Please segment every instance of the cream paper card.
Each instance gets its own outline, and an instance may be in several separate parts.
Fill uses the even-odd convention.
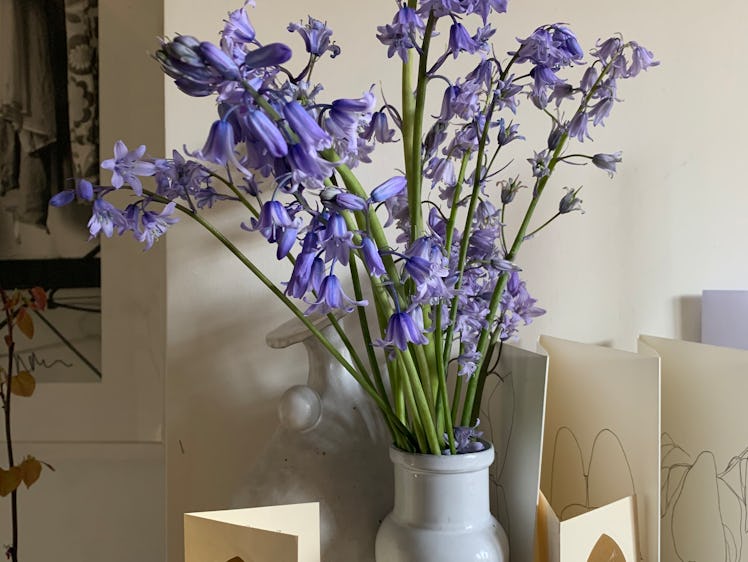
[[[594,545],[601,537],[601,525],[594,520],[607,514],[607,510],[593,511],[630,496],[636,496],[636,528],[633,535],[638,538],[638,554],[632,561],[655,562],[659,561],[659,489],[660,427],[659,358],[542,336],[538,345],[547,353],[549,361],[548,384],[540,489],[559,521],[563,523],[583,514],[589,515],[561,529],[587,529],[587,541]],[[585,562],[588,558],[562,558],[560,562]],[[560,545],[566,544],[564,537],[560,537]],[[606,534],[611,538],[616,529]]]
[[[512,560],[531,561],[533,553],[537,505],[536,500],[539,486],[548,357],[505,344],[503,344],[499,361],[486,382],[479,427],[484,433],[484,437],[493,443],[496,453],[496,460],[490,468],[491,513],[497,518],[508,535]]]
[[[538,504],[537,551],[535,557],[536,562],[637,562],[636,521],[636,502],[633,495],[563,521],[559,520],[541,492]]]
[[[748,351],[726,348],[643,335],[639,339],[639,352],[659,355],[662,363],[662,509],[661,527],[663,562],[702,561],[748,562],[748,411],[745,406],[748,395]]]
[[[319,503],[299,504],[184,514],[185,562],[227,562],[236,558],[244,562],[320,562]]]

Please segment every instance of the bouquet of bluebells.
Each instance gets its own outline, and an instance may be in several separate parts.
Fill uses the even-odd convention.
[[[457,453],[481,449],[476,421],[483,387],[500,344],[515,335],[520,325],[543,313],[528,293],[515,262],[522,243],[546,224],[533,226],[534,212],[558,165],[591,163],[612,175],[621,159],[620,153],[581,154],[568,147],[589,138],[590,128],[603,124],[617,101],[617,84],[656,64],[649,50],[616,36],[598,43],[588,58],[570,29],[560,23],[538,27],[501,58],[493,52],[489,42],[495,31],[488,19],[491,12],[506,12],[507,0],[408,0],[398,5],[392,22],[378,27],[376,37],[403,66],[400,104],[378,103],[372,90],[352,99],[323,100],[312,75],[316,66],[340,54],[325,23],[313,18],[287,27],[303,39],[304,51],[292,61],[292,48],[280,43],[262,44],[248,17],[245,5],[227,16],[219,45],[183,35],[163,40],[155,58],[181,91],[191,96],[216,96],[218,114],[201,149],[167,158],[148,157],[144,145],[132,150],[117,141],[113,157],[101,165],[112,172],[111,186],[94,186],[84,180],[53,198],[55,206],[78,200],[92,202],[91,236],[131,233],[148,248],[176,222],[176,211],[196,221],[218,239],[310,329],[378,405],[397,447],[428,454]],[[277,259],[290,262],[291,277],[279,283],[267,277],[227,236],[208,221],[206,209],[223,204],[244,206],[248,218],[240,226],[277,246]],[[499,178],[502,149],[525,140],[513,118],[521,102],[548,115],[550,133],[528,155],[526,204],[515,197],[524,184],[519,178]],[[402,143],[401,170],[379,186],[362,185],[353,170],[369,162],[378,143]],[[308,315],[327,315],[353,358],[349,362],[323,337]],[[366,354],[359,354],[339,324],[340,311],[358,313]],[[561,200],[555,218],[580,208],[578,190],[556,191]],[[450,79],[440,73],[446,60],[463,57],[466,74]],[[127,187],[136,198],[124,208],[115,207],[106,196]],[[439,115],[429,116],[425,106],[429,89],[443,96]],[[506,212],[518,212],[519,227],[512,232],[504,226]],[[563,72],[578,65],[581,80],[564,79]],[[363,307],[371,304],[378,323],[370,327]],[[439,30],[449,38],[438,48],[431,42]],[[350,274],[352,290],[345,292],[340,280]],[[380,366],[375,348],[383,348],[386,365]],[[142,177],[152,177],[152,190],[141,184]]]

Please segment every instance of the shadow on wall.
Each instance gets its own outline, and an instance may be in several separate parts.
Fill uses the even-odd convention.
[[[674,298],[675,337],[685,341],[701,343],[701,295],[685,295]]]

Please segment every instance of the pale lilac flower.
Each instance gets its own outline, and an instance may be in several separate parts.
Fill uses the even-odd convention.
[[[67,205],[76,199],[76,198],[81,201],[92,201],[94,197],[94,188],[90,181],[83,179],[76,180],[74,189],[66,189],[56,194],[50,198],[49,204],[54,207],[61,207]]]
[[[156,169],[153,163],[141,160],[146,150],[145,145],[141,145],[135,150],[129,151],[124,143],[120,140],[114,144],[114,158],[102,161],[101,167],[112,172],[111,182],[113,187],[117,189],[121,188],[124,184],[128,184],[139,197],[143,192],[142,184],[138,176],[151,176],[155,174]]]
[[[112,237],[115,226],[120,227],[124,225],[126,221],[121,212],[106,200],[98,198],[93,203],[92,212],[92,216],[88,222],[88,227],[91,237],[95,237],[101,232],[107,237]]]
[[[311,54],[318,57],[329,51],[332,58],[340,54],[340,47],[330,42],[330,38],[333,32],[325,23],[309,16],[307,24],[301,25],[294,23],[289,23],[287,28],[289,32],[298,32],[304,40],[306,51]]]
[[[384,143],[393,141],[395,136],[395,130],[389,127],[387,116],[384,110],[373,113],[369,126],[368,126],[362,136],[368,140],[374,139],[378,142]]]
[[[564,214],[575,211],[582,211],[581,205],[583,201],[577,197],[579,189],[575,190],[567,187],[568,188],[564,188],[567,192],[560,201],[559,206],[559,213]]]
[[[568,125],[568,129],[569,137],[575,138],[580,142],[584,142],[585,137],[591,140],[591,137],[588,132],[588,117],[586,113],[582,112],[577,112]]]
[[[240,44],[253,42],[255,38],[255,30],[250,22],[245,9],[247,2],[245,2],[245,6],[229,13],[229,19],[225,21],[224,29],[222,33],[222,37],[229,40],[234,43],[240,43]]]
[[[409,50],[415,47],[415,42],[423,33],[425,26],[424,22],[413,9],[407,6],[403,5],[398,11],[393,19],[392,23],[377,27],[377,39],[382,43],[388,47],[387,55],[390,59],[396,52],[403,62],[407,62],[409,54]]]
[[[610,177],[612,178],[616,171],[616,164],[622,161],[622,151],[618,151],[611,154],[600,153],[593,156],[591,160],[594,165],[603,170],[607,171]]]
[[[204,60],[221,75],[224,80],[236,80],[240,79],[239,69],[235,61],[219,47],[212,43],[208,42],[200,42],[200,52]]]
[[[454,437],[456,453],[463,454],[478,452],[485,450],[486,447],[483,441],[478,440],[484,433],[476,429],[480,422],[477,419],[475,427],[454,426]],[[450,454],[450,449],[445,449],[444,454]]]
[[[655,61],[653,53],[644,47],[631,40],[630,44],[632,48],[632,60],[630,65],[626,71],[625,77],[636,77],[641,71],[645,71],[650,67],[660,65],[659,61]]]
[[[542,178],[550,174],[549,165],[551,156],[546,149],[539,153],[535,151],[534,157],[527,160],[532,165],[532,175],[537,178]]]
[[[204,146],[201,151],[191,155],[206,161],[215,163],[224,166],[231,164],[245,175],[251,176],[251,172],[244,167],[238,159],[235,150],[234,132],[232,126],[224,120],[220,119],[212,124]]]
[[[353,233],[348,230],[345,220],[340,214],[334,213],[328,219],[326,228],[320,237],[320,245],[324,250],[326,263],[335,260],[347,267],[351,250],[356,247],[353,242]]]
[[[291,101],[284,106],[283,111],[284,116],[292,129],[301,139],[306,145],[317,150],[322,150],[330,147],[332,143],[330,135],[320,127],[316,120],[301,104],[296,101]]]
[[[172,216],[175,209],[176,203],[172,202],[165,206],[159,214],[151,211],[143,211],[141,218],[142,229],[134,232],[136,238],[141,242],[145,243],[145,249],[147,250],[151,248],[156,240],[164,234],[170,226],[180,220],[176,217]]]

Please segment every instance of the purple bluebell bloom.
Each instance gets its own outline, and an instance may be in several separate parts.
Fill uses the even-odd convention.
[[[362,136],[368,140],[374,138],[377,142],[384,143],[393,141],[395,136],[395,130],[390,128],[389,127],[387,115],[384,110],[373,113],[369,126],[368,126]]]
[[[485,25],[489,14],[492,10],[497,13],[505,13],[507,10],[508,0],[474,0],[472,3],[472,12],[480,15]]]
[[[591,137],[588,132],[588,116],[585,112],[581,111],[576,113],[569,123],[568,128],[569,137],[575,138],[580,142],[584,142],[585,137],[591,140]]]
[[[302,250],[298,255],[289,281],[286,287],[286,294],[298,298],[302,298],[312,289],[317,290],[324,274],[324,265],[322,260],[318,255],[319,250],[318,243],[319,242],[317,234],[313,232],[308,232],[305,236],[302,245]]]
[[[200,42],[200,52],[204,60],[222,76],[226,80],[240,80],[239,69],[235,61],[219,47],[212,43],[208,42]]]
[[[622,151],[617,151],[617,152],[609,154],[602,153],[596,154],[591,159],[593,164],[602,170],[607,171],[610,177],[612,178],[616,171],[616,164],[622,161]]]
[[[539,153],[535,151],[534,157],[527,160],[532,165],[532,175],[537,178],[541,178],[550,175],[549,165],[551,156],[546,149]]]
[[[325,52],[329,51],[332,59],[340,54],[340,48],[335,44],[330,42],[330,38],[333,32],[325,23],[310,16],[306,25],[301,25],[290,22],[287,28],[289,32],[298,32],[304,40],[306,51],[315,56],[322,56]]]
[[[271,43],[248,52],[245,57],[244,64],[248,69],[255,69],[273,66],[277,66],[286,62],[292,57],[292,50],[287,45],[280,43]]]
[[[403,192],[407,185],[407,179],[403,176],[395,176],[390,178],[375,188],[372,192],[370,196],[371,201],[376,202],[380,202],[385,201]]]
[[[504,205],[511,203],[514,200],[515,196],[519,189],[525,187],[519,180],[519,178],[512,178],[514,179],[504,180],[501,184],[501,200]]]
[[[464,51],[471,54],[476,52],[480,48],[481,44],[473,37],[470,34],[464,26],[460,22],[455,22],[450,26],[449,40],[448,44],[454,58],[457,58],[460,52]]]
[[[358,306],[366,306],[369,302],[366,300],[357,301],[349,297],[343,292],[341,284],[337,276],[333,274],[329,274],[322,279],[318,292],[318,299],[306,309],[304,315],[319,314],[324,315],[337,310],[343,310],[346,312],[350,312]]]
[[[503,118],[500,118],[498,122],[499,131],[497,137],[498,145],[504,146],[515,140],[523,140],[526,138],[518,133],[519,124],[514,123],[510,123],[508,127],[507,127]]]
[[[409,54],[409,50],[415,47],[415,40],[422,35],[425,28],[424,22],[413,9],[407,6],[401,6],[393,19],[392,24],[377,27],[378,34],[377,39],[388,47],[387,58],[391,58],[396,52],[403,62],[407,62]]]
[[[487,89],[493,81],[494,61],[487,59],[483,59],[471,72],[466,75],[466,80],[481,84]]]
[[[424,177],[428,178],[432,180],[432,187],[441,182],[448,186],[454,186],[457,181],[454,165],[451,159],[434,157],[430,159],[424,171]]]
[[[496,84],[495,95],[497,109],[507,108],[516,114],[518,102],[516,97],[522,90],[523,87],[513,82],[515,76],[511,75],[504,81],[498,80]]]
[[[314,117],[297,101],[290,101],[283,108],[283,114],[291,128],[300,138],[308,146],[317,150],[322,150],[330,147],[332,142],[330,135],[321,128]]]
[[[160,213],[156,213],[151,211],[143,211],[141,219],[142,230],[134,232],[136,238],[141,242],[145,243],[145,249],[148,250],[153,246],[154,242],[164,234],[172,224],[176,223],[179,219],[173,216],[176,204],[174,201],[164,206]]]
[[[386,271],[378,249],[375,243],[367,236],[362,236],[361,245],[362,256],[367,269],[371,275],[379,276],[384,275]]]
[[[129,151],[124,143],[120,140],[115,143],[114,148],[114,158],[102,161],[101,167],[111,171],[112,175],[111,181],[114,188],[119,189],[125,184],[129,184],[134,193],[140,196],[143,192],[142,184],[138,176],[151,176],[155,174],[156,170],[154,163],[141,160],[146,150],[145,145],[141,145],[135,150]]]
[[[329,186],[322,190],[320,194],[320,200],[326,208],[336,211],[344,210],[355,211],[363,211],[368,208],[368,204],[366,200],[354,194],[343,191],[336,187]]]
[[[565,126],[554,126],[549,134],[547,141],[547,147],[549,151],[555,151],[564,134],[567,132]]]
[[[76,199],[76,198],[81,201],[92,201],[94,197],[94,188],[90,181],[83,179],[76,180],[74,189],[67,189],[60,192],[51,197],[49,202],[52,207],[61,207],[67,205]]]
[[[645,71],[650,67],[660,65],[659,61],[655,61],[653,53],[644,47],[640,45],[635,41],[631,41],[630,44],[632,48],[632,60],[630,65],[626,70],[625,77],[628,78],[637,76],[641,71]]]
[[[245,9],[247,2],[245,2],[245,6],[240,9],[235,10],[229,13],[229,19],[225,21],[224,29],[222,33],[222,37],[234,43],[244,44],[253,42],[255,38],[255,30],[250,22]]]
[[[377,345],[389,347],[392,346],[404,351],[410,342],[417,345],[424,345],[429,342],[422,330],[409,312],[396,311],[390,318],[385,334],[385,339],[377,341]]]
[[[596,66],[592,65],[586,69],[580,82],[580,88],[583,92],[587,93],[590,91],[597,80],[599,75]]]
[[[597,102],[589,111],[589,116],[593,118],[593,126],[604,125],[604,120],[609,116],[615,101],[610,97],[606,97]]]
[[[480,422],[477,419],[475,427],[457,426],[454,427],[454,437],[456,453],[463,454],[478,452],[485,450],[485,444],[478,439],[484,434],[476,429]],[[450,454],[450,449],[445,449],[444,454]]]
[[[324,188],[324,180],[330,177],[334,169],[334,164],[323,159],[318,155],[316,151],[310,150],[300,143],[290,145],[287,160],[292,169],[292,176],[294,184],[299,185],[304,185],[311,188]]]
[[[262,207],[258,218],[251,218],[251,227],[242,226],[247,230],[252,231],[259,230],[263,237],[271,243],[279,241],[286,229],[298,230],[300,220],[292,218],[287,209],[281,202],[275,200],[265,201]]]
[[[592,55],[598,58],[604,63],[606,63],[614,57],[618,56],[623,45],[622,40],[618,37],[612,37],[600,43],[599,41],[596,45],[596,49],[592,51]]]
[[[122,212],[107,201],[98,197],[93,203],[92,210],[92,215],[88,223],[88,227],[91,237],[95,237],[101,232],[107,237],[112,237],[115,227],[120,227],[124,225],[126,221],[122,214]]]
[[[325,229],[320,237],[320,245],[324,250],[326,263],[335,260],[346,266],[348,265],[351,250],[356,247],[353,242],[353,233],[348,230],[345,220],[339,213],[332,213],[329,218]]]
[[[288,153],[288,146],[286,141],[278,127],[261,109],[251,110],[245,115],[245,123],[253,138],[261,142],[261,143],[273,157],[278,158],[285,157]]]
[[[238,159],[235,152],[235,145],[233,128],[229,123],[221,119],[219,119],[212,124],[204,146],[201,151],[193,155],[198,158],[224,166],[231,164],[247,176],[251,176],[251,172],[244,167]]]

